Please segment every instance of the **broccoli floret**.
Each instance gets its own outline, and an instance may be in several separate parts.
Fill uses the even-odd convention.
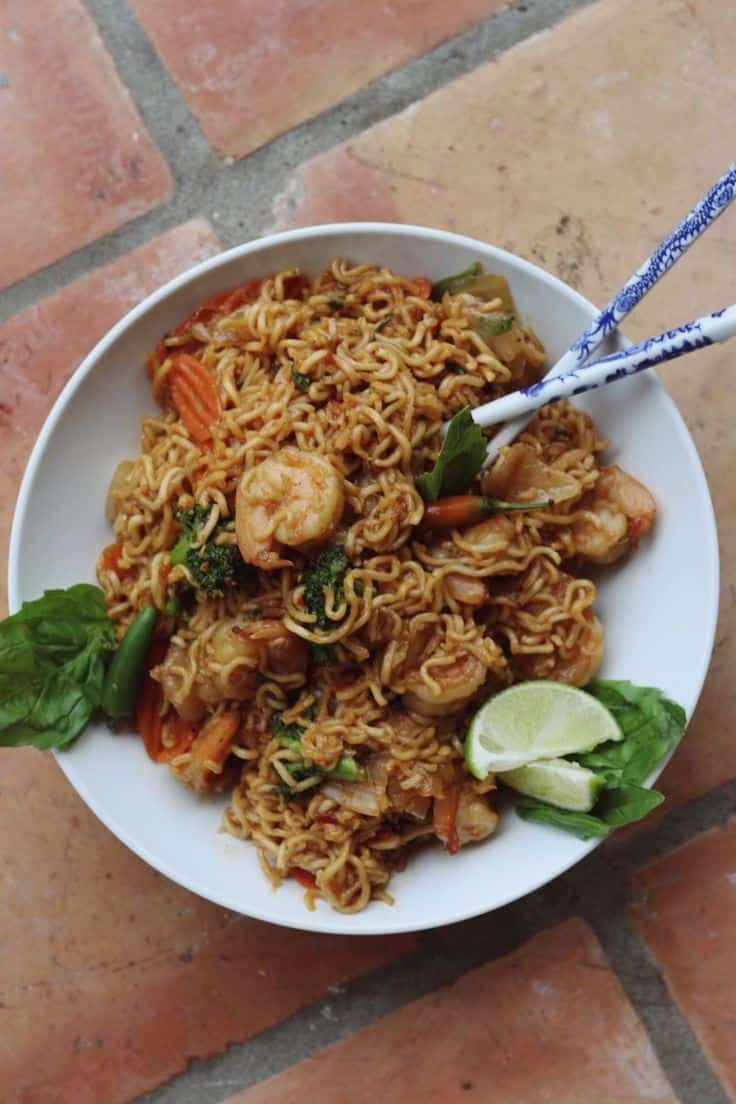
[[[294,783],[316,776],[324,776],[349,781],[363,781],[366,776],[364,769],[351,754],[342,754],[332,769],[327,771],[304,759],[286,762],[282,765]],[[278,739],[282,746],[302,756],[301,736],[305,730],[304,726],[295,721],[287,725],[282,718],[283,710],[272,713],[270,724],[272,735]],[[279,786],[280,792],[288,799],[294,796],[294,791],[280,777]],[[306,719],[311,719],[311,709],[304,714]]]
[[[211,597],[222,597],[226,586],[242,586],[249,580],[250,572],[236,545],[222,545],[215,543],[216,536],[223,531],[227,523],[218,523],[209,540],[202,546],[195,545],[198,535],[211,513],[211,507],[195,506],[189,510],[176,510],[175,515],[184,532],[170,552],[170,561],[173,566],[183,564],[189,572],[193,585]]]
[[[303,578],[305,608],[316,617],[316,626],[324,631],[335,627],[336,621],[328,616],[326,609],[326,600],[328,591],[332,591],[331,608],[339,606],[344,598],[344,581],[346,573],[350,566],[350,562],[342,546],[333,546],[324,549],[306,569]]]

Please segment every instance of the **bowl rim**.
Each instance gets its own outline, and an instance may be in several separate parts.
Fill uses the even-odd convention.
[[[591,314],[598,310],[587,298],[553,274],[514,253],[471,236],[415,224],[360,221],[318,224],[266,235],[219,252],[169,280],[147,296],[112,326],[78,365],[58,395],[39,432],[24,471],[12,519],[7,570],[9,613],[15,613],[21,606],[19,575],[23,522],[47,445],[72,398],[100,359],[128,328],[181,288],[237,260],[276,245],[337,234],[351,234],[368,238],[382,234],[484,250],[505,259],[510,265],[553,288]],[[599,838],[584,842],[582,851],[535,881],[521,896],[512,891],[487,908],[475,907],[450,910],[447,917],[441,921],[391,923],[377,921],[351,933],[330,910],[303,911],[303,916],[285,919],[257,907],[244,913],[241,905],[223,894],[215,895],[192,879],[171,868],[168,862],[153,855],[109,814],[59,751],[53,750],[54,757],[74,789],[105,827],[141,859],[176,884],[217,905],[259,921],[303,931],[374,936],[421,931],[460,922],[493,911],[540,889],[581,861],[602,842]],[[697,692],[688,714],[688,724],[700,698],[713,652],[719,608],[720,563],[716,518],[705,473],[692,436],[673,398],[653,370],[648,373],[654,379],[675,426],[680,444],[688,455],[707,518],[708,563],[704,567],[704,578],[710,581],[708,645],[701,657],[696,679]],[[661,774],[679,745],[679,741],[648,780],[649,785]],[[631,343],[619,332],[623,346]],[[387,918],[392,910],[375,914]]]

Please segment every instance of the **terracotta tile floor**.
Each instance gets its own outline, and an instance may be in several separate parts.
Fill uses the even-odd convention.
[[[0,8],[0,285],[12,285],[0,328],[0,608],[11,512],[23,465],[56,393],[95,341],[147,292],[194,262],[270,227],[244,200],[255,176],[277,226],[356,218],[419,222],[473,234],[528,256],[601,302],[729,162],[736,21],[723,0],[529,0],[503,9],[493,0],[397,0],[360,13],[330,0],[273,3],[205,0],[194,7],[163,0],[130,0],[135,16],[102,0],[7,0]],[[723,548],[721,621],[710,676],[686,740],[663,778],[669,801],[658,823],[516,906],[433,937],[356,940],[309,936],[256,923],[203,902],[154,873],[101,827],[47,756],[25,748],[0,750],[0,1099],[11,1104],[125,1104],[159,1085],[155,1104],[216,1104],[229,1098],[246,1102],[473,1101],[723,1104],[736,1098],[733,983],[733,828],[721,825],[736,796],[736,619],[731,544],[736,537],[730,350],[722,347],[679,362],[662,373],[694,435],[710,480]],[[433,91],[432,77],[400,73],[416,92],[412,108],[336,145],[339,111],[314,117],[374,79],[379,105],[393,69],[496,13],[489,50],[481,56],[467,34],[468,74]],[[637,338],[733,300],[736,216],[725,217],[633,316],[626,332]],[[182,96],[195,116],[175,137],[170,168],[151,140],[178,110]],[[244,159],[227,165],[213,154],[196,180],[187,174],[187,150],[199,141],[198,124],[216,153]],[[284,164],[244,155],[298,124],[282,141]],[[174,79],[158,77],[159,104],[144,84],[156,52]],[[629,924],[624,904],[632,880]]]
[[[239,158],[285,131],[331,107],[358,88],[495,12],[502,0],[397,0],[372,7],[369,18],[356,19],[355,7],[343,0],[316,0],[274,4],[271,0],[204,0],[192,8],[175,0],[133,0],[133,6],[213,147],[221,154]]]
[[[2,203],[0,207],[0,287],[5,286],[131,220],[167,198],[173,183],[167,166],[151,142],[129,94],[118,79],[115,68],[82,4],[72,0],[5,0],[0,9],[0,115],[2,119]]]
[[[736,1016],[736,957],[734,953],[733,934],[736,923],[736,822],[731,821],[726,829],[707,832],[637,873],[631,910],[633,918],[664,971],[667,983],[714,1063],[732,1099],[736,1099],[736,1038],[733,1027]]]
[[[321,1104],[371,1104],[378,1099],[388,1104],[456,1104],[470,1100],[541,1104],[556,1100],[568,1104],[588,1104],[592,1099],[653,1104],[677,1103],[636,1018],[592,933],[580,920],[571,922],[538,936],[513,954],[460,978],[456,983],[398,1011],[309,1060],[232,1099],[231,1104],[295,1104],[303,1100],[319,1100]]]

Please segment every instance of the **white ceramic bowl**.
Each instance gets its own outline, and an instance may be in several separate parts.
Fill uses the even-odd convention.
[[[513,255],[471,239],[423,228],[380,224],[348,224],[296,230],[253,242],[204,262],[154,293],[111,330],[79,367],[57,401],[39,437],[23,481],[11,535],[9,589],[11,610],[50,587],[94,580],[94,564],[100,548],[111,540],[103,509],[107,485],[116,461],[138,452],[140,419],[155,408],[143,368],[145,355],[160,337],[212,294],[268,272],[297,265],[314,275],[336,255],[386,265],[403,274],[435,277],[462,269],[475,260],[508,278],[521,315],[532,322],[553,362],[594,317],[593,305],[552,276]],[[282,925],[339,933],[388,933],[434,927],[492,910],[536,889],[585,856],[595,846],[553,829],[523,822],[509,811],[492,840],[451,857],[438,848],[427,848],[392,880],[393,908],[377,902],[358,915],[338,915],[322,902],[313,913],[303,908],[301,887],[289,881],[274,893],[259,869],[254,848],[218,832],[224,799],[198,799],[149,761],[138,737],[112,734],[98,723],[57,759],[71,783],[107,827],[149,864],[192,891],[233,910]],[[653,374],[643,374],[587,396],[584,403],[612,443],[612,457],[651,487],[661,510],[655,532],[635,556],[604,577],[598,606],[606,631],[605,675],[659,687],[693,713],[711,656],[717,610],[718,554],[713,511],[699,456],[675,406]]]

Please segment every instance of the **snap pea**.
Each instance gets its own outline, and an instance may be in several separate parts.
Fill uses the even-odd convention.
[[[134,713],[139,690],[145,673],[147,657],[157,618],[157,612],[155,606],[148,606],[138,612],[131,622],[113,657],[106,674],[103,686],[101,704],[104,711],[113,721],[130,716]]]

